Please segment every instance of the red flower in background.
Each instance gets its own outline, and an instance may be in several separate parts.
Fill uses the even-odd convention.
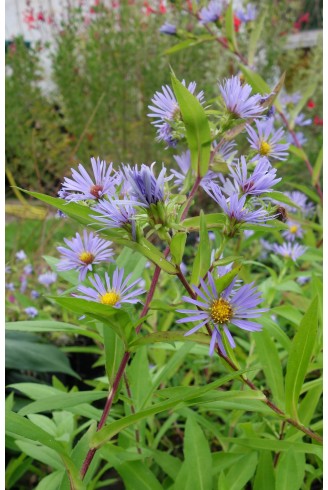
[[[307,12],[303,14],[302,14],[294,24],[294,28],[298,30],[301,29],[302,25],[302,24],[306,24],[309,22],[310,18],[310,14],[311,13]]]
[[[159,10],[161,14],[165,14],[167,12],[166,5],[165,7],[164,3],[160,2]]]
[[[323,126],[323,119],[318,116],[319,115],[315,115],[313,119],[313,121],[314,125],[321,126]]]
[[[23,19],[26,24],[27,24],[29,29],[34,29],[35,27],[35,22],[36,20],[34,16],[33,9],[31,8],[24,12],[24,17]]]
[[[145,1],[144,4],[143,4],[146,9],[146,15],[148,16],[152,13],[156,13],[156,11],[149,5],[148,1]]]
[[[234,15],[234,19],[233,20],[234,24],[234,28],[235,32],[239,32],[239,28],[242,22],[241,21],[236,15]]]
[[[313,109],[315,106],[315,104],[313,100],[311,99],[309,99],[308,103],[307,101],[307,106],[309,109]]]

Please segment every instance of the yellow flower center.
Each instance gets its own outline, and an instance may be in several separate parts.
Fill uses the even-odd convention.
[[[117,304],[117,303],[120,299],[120,295],[117,292],[113,291],[109,291],[102,295],[100,297],[100,301],[102,304],[109,305],[113,306]]]
[[[79,259],[87,265],[92,263],[95,257],[94,256],[92,253],[85,251],[84,251],[79,255]]]
[[[271,145],[268,143],[264,141],[262,141],[260,146],[259,153],[263,156],[264,156],[268,155],[271,151]]]
[[[296,225],[292,225],[291,227],[290,225],[289,231],[293,234],[295,234],[297,232],[298,228],[298,226]]]
[[[230,321],[232,317],[233,313],[233,311],[232,307],[228,301],[222,298],[221,298],[214,300],[211,306],[210,311],[211,316],[214,321],[214,322],[222,324]]]

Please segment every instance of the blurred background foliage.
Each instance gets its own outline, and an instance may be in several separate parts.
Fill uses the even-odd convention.
[[[60,25],[55,27],[53,39],[31,44],[18,37],[8,45],[6,57],[6,166],[14,176],[17,185],[24,188],[55,194],[62,179],[79,160],[87,164],[89,156],[100,156],[108,161],[138,163],[164,162],[170,166],[173,150],[164,151],[164,147],[156,142],[154,130],[147,115],[151,98],[162,85],[169,82],[171,65],[177,77],[196,81],[200,89],[204,90],[208,101],[217,95],[217,80],[239,72],[238,62],[216,42],[202,43],[181,51],[165,54],[179,40],[159,33],[160,26],[168,20],[187,30],[190,35],[207,32],[184,9],[174,2],[168,5],[165,16],[157,10],[145,13],[144,2],[122,0],[119,9],[109,9],[99,1],[87,23],[82,8],[68,8]],[[320,2],[311,2],[311,9],[306,1],[266,1],[256,2],[261,12],[266,12],[264,24],[255,60],[256,70],[272,87],[282,71],[286,71],[286,89],[291,92],[308,90],[310,85],[316,82],[312,97],[316,105],[316,112],[321,118],[322,76],[321,46],[298,49],[284,49],[288,34],[308,28],[321,28],[322,16]],[[313,144],[309,150],[309,156],[314,158],[321,146],[317,141],[322,129],[313,125],[305,130],[314,133]],[[249,31],[236,34],[240,50],[247,52]],[[51,64],[51,75],[45,73],[43,59],[46,54]],[[6,196],[13,196],[8,184]],[[307,8],[311,15],[302,20]]]

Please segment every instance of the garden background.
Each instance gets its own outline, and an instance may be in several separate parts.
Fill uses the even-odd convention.
[[[315,0],[252,1],[256,14],[247,18],[247,4],[238,1],[230,3],[221,25],[201,24],[197,15],[206,4],[189,1],[87,0],[66,2],[6,2],[6,188],[6,387],[8,418],[6,489],[108,488],[113,489],[237,489],[316,490],[322,488],[322,464],[319,441],[271,414],[260,393],[283,409],[288,406],[286,381],[292,344],[303,325],[313,324],[313,346],[305,343],[307,359],[297,395],[297,422],[319,434],[322,430],[322,194],[322,2]],[[179,168],[174,158],[179,152],[157,140],[156,129],[148,116],[153,94],[171,81],[172,69],[177,80],[196,81],[198,89],[206,93],[206,105],[215,107],[219,81],[237,75],[256,92],[269,93],[262,86],[274,89],[285,74],[277,97],[287,119],[278,118],[290,143],[288,159],[274,164],[282,181],[276,189],[282,193],[300,191],[313,214],[298,216],[303,231],[300,243],[308,248],[300,262],[290,263],[265,251],[260,239],[281,242],[283,229],[275,228],[270,234],[254,227],[253,233],[234,240],[227,254],[237,266],[240,255],[245,263],[239,277],[249,282],[256,277],[269,311],[262,316],[263,334],[241,335],[232,359],[241,377],[245,372],[258,391],[251,392],[220,358],[208,356],[208,345],[176,340],[145,344],[136,348],[107,421],[123,423],[97,452],[84,483],[78,474],[119,364],[116,357],[125,351],[115,330],[105,330],[95,319],[79,334],[75,329],[83,312],[67,308],[54,299],[75,290],[80,281],[74,271],[58,272],[58,246],[81,230],[81,222],[59,217],[55,208],[31,197],[25,191],[56,197],[65,177],[81,162],[88,168],[91,156],[114,162],[114,166],[157,163],[170,170]],[[146,334],[177,331],[175,306],[181,306],[182,290],[163,273],[145,327]],[[182,255],[186,275],[194,276],[194,254],[199,238],[204,246],[218,251],[223,243],[221,229],[205,225],[212,233],[208,242],[199,223],[192,222]],[[154,275],[154,264],[130,248],[116,246],[117,264],[143,280],[147,291]],[[200,188],[189,214],[190,219],[218,211],[206,192]],[[218,401],[201,389],[216,382],[223,397]],[[151,236],[151,243],[164,253],[160,236]],[[216,161],[215,172],[227,172],[226,161]],[[169,404],[160,414],[151,410],[158,402]],[[241,155],[249,145],[244,136],[238,142]],[[165,22],[177,28],[173,34],[162,29]],[[137,422],[124,426],[124,419],[134,414]],[[138,419],[137,415],[148,408],[149,416]],[[212,34],[218,28],[220,42]],[[282,206],[292,208],[288,198]],[[176,405],[171,401],[182,392]],[[318,330],[313,307],[319,317]]]

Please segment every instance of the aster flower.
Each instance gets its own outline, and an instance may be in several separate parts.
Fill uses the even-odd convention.
[[[276,216],[269,215],[263,207],[253,210],[245,207],[246,201],[246,196],[244,195],[240,197],[236,194],[232,194],[228,199],[223,195],[219,186],[215,183],[210,183],[202,188],[217,202],[232,222],[239,223],[247,222],[255,224],[258,223],[262,223],[275,217]]]
[[[57,274],[53,272],[49,271],[48,272],[41,274],[38,277],[38,282],[47,287],[56,282],[57,278]]]
[[[290,220],[288,220],[286,224],[288,225],[288,230],[283,231],[282,236],[287,240],[293,242],[297,238],[302,238],[304,234],[303,230],[299,224]]]
[[[312,123],[312,119],[310,118],[306,119],[306,117],[304,113],[300,113],[295,119],[294,124],[300,126],[304,126],[311,125]]]
[[[301,286],[309,282],[311,278],[308,276],[299,276],[296,281],[297,281],[297,283],[301,285]]]
[[[191,164],[191,155],[190,150],[186,150],[188,151],[184,152],[180,155],[173,155],[173,157],[178,165],[181,171],[182,172],[179,172],[173,169],[171,170],[171,174],[173,174],[175,178],[174,183],[181,190],[186,178],[186,176],[190,168]]]
[[[14,283],[10,282],[11,283],[7,283],[5,284],[5,288],[9,290],[9,291],[13,291],[15,290],[15,286]]]
[[[157,119],[151,123],[157,128],[158,140],[160,141],[164,141],[170,146],[176,146],[177,140],[173,137],[172,132],[171,123],[181,120],[180,108],[175,96],[170,86],[166,85],[162,87],[162,92],[157,91],[151,101],[153,105],[148,106],[152,112],[148,114],[148,117],[156,118]],[[190,82],[187,88],[190,93],[194,94],[196,87],[196,82]],[[200,91],[196,96],[200,103],[203,103],[204,99],[204,92]],[[186,86],[185,79],[181,83]]]
[[[33,266],[31,264],[27,264],[24,268],[23,270],[24,274],[29,275],[33,272]]]
[[[236,13],[237,17],[243,22],[245,23],[253,21],[257,18],[258,13],[257,8],[253,4],[249,3],[248,5],[247,3],[246,9],[245,11],[241,9],[237,10]]]
[[[31,306],[24,309],[24,310],[27,315],[31,318],[33,318],[37,316],[38,315],[38,311],[35,307]]]
[[[223,1],[217,0],[210,0],[207,7],[204,7],[200,10],[199,15],[200,23],[202,24],[206,24],[212,22],[216,22],[221,16],[223,12],[223,9],[225,5]]]
[[[241,156],[240,160],[235,164],[229,165],[230,174],[238,185],[243,194],[258,195],[272,191],[272,187],[279,182],[282,178],[276,178],[276,169],[272,167],[268,160],[264,157],[259,159],[252,174],[248,178],[247,175],[248,171],[245,157]]]
[[[253,117],[257,117],[266,109],[259,104],[263,98],[262,94],[258,94],[251,96],[252,88],[249,84],[245,83],[243,86],[238,76],[235,76],[231,78],[224,80],[223,84],[219,84],[219,88],[227,110],[234,118],[239,118],[244,119]]]
[[[289,144],[285,143],[277,143],[283,138],[284,132],[282,127],[275,131],[274,126],[274,119],[268,119],[270,120],[260,121],[256,120],[255,123],[257,128],[257,132],[249,125],[245,126],[249,137],[248,140],[252,148],[258,152],[254,159],[265,156],[266,157],[281,160],[287,160]]]
[[[27,259],[27,255],[25,254],[24,250],[21,250],[17,252],[15,256],[18,261],[22,261],[26,259]]]
[[[22,276],[20,279],[21,284],[20,288],[20,292],[22,293],[26,293],[25,292],[27,288],[28,282],[26,278],[26,276]]]
[[[109,197],[109,200],[100,200],[97,205],[92,208],[95,211],[101,215],[91,215],[92,218],[103,223],[110,228],[123,228],[134,223],[134,219],[136,212],[135,208],[128,204],[123,204],[118,200],[113,199]]]
[[[299,131],[295,133],[297,139],[299,144],[302,145],[304,145],[307,141],[307,139],[301,131]],[[290,133],[288,134],[287,135],[287,142],[290,144],[295,145],[295,142],[292,135]]]
[[[40,293],[38,291],[34,290],[32,290],[30,295],[32,299],[36,299],[40,297]]]
[[[299,92],[296,92],[292,94],[284,93],[283,92],[280,96],[280,101],[283,106],[287,106],[289,104],[295,105],[301,100],[302,96],[303,95]]]
[[[58,194],[68,201],[76,201],[92,199],[92,200],[99,199],[106,194],[113,194],[118,181],[118,174],[111,175],[113,169],[112,162],[107,166],[106,161],[100,161],[99,157],[96,159],[91,157],[91,162],[93,174],[93,179],[85,169],[82,164],[79,164],[78,171],[72,168],[72,179],[65,176],[61,191]]]
[[[294,262],[307,251],[307,247],[301,245],[297,243],[286,242],[281,245],[275,243],[272,247],[272,250],[276,253],[286,258],[291,258]]]
[[[227,161],[229,160],[235,155],[236,151],[235,146],[236,148],[236,143],[233,141],[225,141],[220,147],[216,153],[216,158],[217,158],[223,161]],[[216,142],[214,140],[213,144],[214,148],[216,146]]]
[[[168,22],[166,22],[160,27],[159,31],[160,33],[168,35],[176,35],[177,29],[175,25]]]
[[[143,288],[138,288],[131,291],[132,288],[140,282],[140,278],[129,284],[132,274],[129,274],[123,281],[124,269],[116,268],[113,274],[112,281],[106,271],[105,276],[105,282],[101,279],[99,275],[95,273],[94,278],[90,278],[89,280],[93,287],[81,286],[77,287],[79,292],[83,293],[83,295],[74,294],[75,297],[112,306],[116,308],[120,308],[122,303],[130,303],[134,304],[141,301],[137,297],[145,292]]]
[[[62,254],[61,259],[57,265],[58,271],[77,270],[79,271],[79,280],[84,281],[88,271],[92,271],[93,264],[97,264],[110,261],[114,253],[110,246],[112,242],[107,241],[96,236],[92,232],[88,234],[85,229],[83,233],[83,239],[78,232],[75,237],[70,240],[65,238],[64,241],[69,248],[61,246],[56,249]]]
[[[187,302],[198,307],[198,310],[188,309],[177,310],[178,312],[188,315],[184,318],[177,320],[177,323],[181,323],[198,322],[199,323],[184,335],[190,335],[198,330],[207,323],[212,323],[213,329],[209,353],[213,355],[216,342],[224,356],[226,353],[222,339],[222,333],[224,332],[232,348],[236,346],[228,327],[231,324],[248,331],[258,331],[262,329],[261,325],[249,320],[251,318],[257,318],[268,309],[261,309],[255,308],[262,302],[261,293],[254,287],[254,283],[235,288],[236,279],[223,291],[218,295],[212,274],[208,273],[208,286],[202,278],[200,281],[202,290],[195,286],[193,288],[199,299],[194,299],[184,296],[182,299]]]
[[[289,192],[288,191],[284,193],[301,209],[301,210],[304,214],[304,215],[308,216],[312,215],[315,209],[315,207],[312,203],[307,201],[307,196],[301,192],[297,191],[293,191]],[[296,213],[300,210],[298,208],[287,205],[285,205],[286,208],[289,212]]]
[[[123,171],[126,178],[130,185],[130,191],[131,201],[122,201],[122,203],[133,204],[149,208],[151,204],[156,204],[164,201],[164,188],[165,182],[171,179],[171,177],[165,177],[166,169],[167,168],[163,167],[158,177],[155,177],[153,169],[155,162],[149,167],[143,163],[139,169],[137,164],[133,169],[128,165],[123,167]]]

